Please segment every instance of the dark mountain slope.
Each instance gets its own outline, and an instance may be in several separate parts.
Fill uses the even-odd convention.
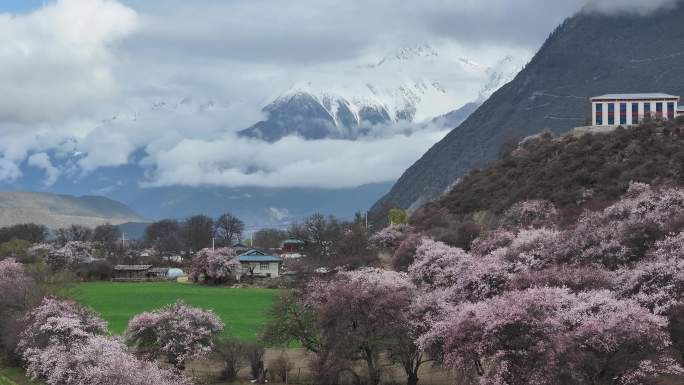
[[[576,131],[554,138],[549,132],[529,138],[485,168],[471,171],[450,191],[439,199],[423,206],[412,215],[412,222],[417,228],[455,243],[447,238],[473,227],[473,223],[486,228],[496,224],[501,214],[514,204],[522,201],[538,199],[551,201],[558,208],[565,223],[572,223],[583,211],[601,209],[613,203],[627,191],[631,182],[647,183],[656,186],[684,186],[684,118],[676,122],[650,123],[637,127],[625,129],[619,128],[611,132],[593,132],[581,134]]]
[[[618,129],[613,132],[581,135],[567,134],[559,138],[554,138],[549,134],[543,134],[525,141],[517,148],[482,170],[475,170],[464,177],[462,181],[438,201],[439,205],[448,209],[451,214],[460,215],[486,210],[498,214],[515,203],[525,200],[536,199],[550,200],[560,208],[573,210],[588,204],[593,207],[612,202],[624,194],[631,182],[684,185],[684,123],[657,124],[653,123],[634,128]]]
[[[514,80],[499,90],[462,124],[429,150],[423,157],[406,171],[388,194],[373,206],[373,211],[378,214],[388,207],[416,208],[429,200],[437,198],[471,169],[482,166],[495,159],[502,145],[508,141],[525,137],[546,128],[556,133],[564,132],[573,127],[584,125],[590,111],[589,97],[610,92],[665,92],[684,96],[684,5],[677,9],[647,17],[622,15],[614,16],[579,14],[567,20],[553,33],[526,67]]]

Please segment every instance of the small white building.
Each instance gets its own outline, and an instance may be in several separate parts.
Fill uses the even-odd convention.
[[[609,94],[591,98],[592,108],[592,126],[599,126],[636,125],[644,120],[644,117],[652,117],[658,119],[664,119],[673,120],[677,118],[678,114],[684,114],[679,106],[680,97],[661,93],[644,93],[642,94]]]
[[[280,268],[283,261],[279,256],[268,255],[258,250],[251,250],[242,254],[237,257],[241,267],[240,275],[245,276],[245,275],[257,277],[276,278],[280,275]]]

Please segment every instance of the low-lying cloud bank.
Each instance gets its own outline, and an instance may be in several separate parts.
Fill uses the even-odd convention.
[[[194,186],[209,184],[233,187],[253,186],[270,187],[305,187],[338,188],[354,187],[370,183],[396,180],[403,171],[435,143],[444,137],[448,131],[427,129],[409,134],[399,134],[378,138],[363,138],[359,140],[322,140],[310,141],[297,137],[287,137],[275,143],[269,144],[259,141],[237,138],[230,134],[210,141],[185,139],[168,149],[148,156],[140,163],[150,169],[145,185],[153,186],[186,185]]]

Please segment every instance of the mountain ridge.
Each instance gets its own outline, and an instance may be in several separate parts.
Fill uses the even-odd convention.
[[[428,45],[402,49],[374,64],[358,67],[351,70],[352,80],[338,80],[343,83],[330,84],[325,81],[312,81],[296,84],[265,106],[262,111],[267,118],[239,132],[243,136],[274,142],[287,135],[296,135],[312,140],[327,138],[353,139],[373,133],[373,127],[377,125],[390,125],[402,122],[421,124],[433,122],[437,118],[474,103],[480,103],[514,76],[523,67],[524,59],[506,55],[489,68],[462,57],[447,57]],[[435,74],[448,73],[469,74],[481,80],[476,90],[461,90],[453,84],[447,85]],[[460,91],[473,96],[464,99]],[[460,83],[459,87],[466,88],[466,84]],[[393,74],[389,79],[385,73]]]
[[[590,112],[589,97],[610,92],[650,92],[654,90],[680,95],[684,94],[684,72],[672,70],[684,67],[684,55],[673,54],[684,51],[684,6],[680,5],[675,9],[648,16],[630,15],[611,15],[580,13],[566,20],[553,32],[530,62],[513,80],[497,90],[464,122],[454,129],[441,141],[437,143],[402,175],[391,191],[374,205],[371,210],[378,218],[386,208],[397,207],[413,210],[445,193],[470,170],[483,166],[496,159],[501,147],[510,141],[528,136],[545,129],[559,134],[584,124]]]
[[[2,191],[0,195],[0,227],[29,222],[41,224],[51,229],[68,226],[74,224],[92,227],[105,223],[118,224],[137,221],[145,221],[142,217],[124,204],[106,197],[89,195],[83,196],[76,196],[64,194],[55,194],[44,192],[20,191]]]

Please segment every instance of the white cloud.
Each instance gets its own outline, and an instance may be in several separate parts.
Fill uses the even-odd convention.
[[[61,174],[59,169],[53,165],[48,154],[44,153],[37,153],[30,156],[27,161],[28,165],[41,169],[45,171],[46,177],[44,184],[47,188],[48,187],[52,186],[57,180]]]
[[[11,181],[16,179],[22,176],[22,172],[15,163],[11,161],[4,158],[0,157],[0,181],[7,180]]]
[[[234,187],[249,186],[276,187],[309,187],[338,188],[353,187],[369,183],[396,180],[405,169],[431,146],[445,135],[447,131],[426,129],[409,135],[399,135],[355,141],[343,140],[323,140],[309,141],[296,137],[287,137],[273,144],[236,137],[230,133],[216,140],[183,140],[171,148],[151,154],[142,163],[151,169],[147,183],[151,186],[187,185],[194,186],[212,184]]]
[[[135,11],[113,0],[59,0],[29,14],[14,15],[5,13],[0,15],[0,121],[36,122],[61,119],[82,111],[84,105],[90,106],[108,99],[115,92],[116,84],[111,71],[116,61],[110,46],[134,31],[137,26],[137,16]]]
[[[286,208],[280,208],[270,207],[268,210],[269,213],[271,218],[277,221],[281,222],[290,217],[290,213],[288,209]]]

